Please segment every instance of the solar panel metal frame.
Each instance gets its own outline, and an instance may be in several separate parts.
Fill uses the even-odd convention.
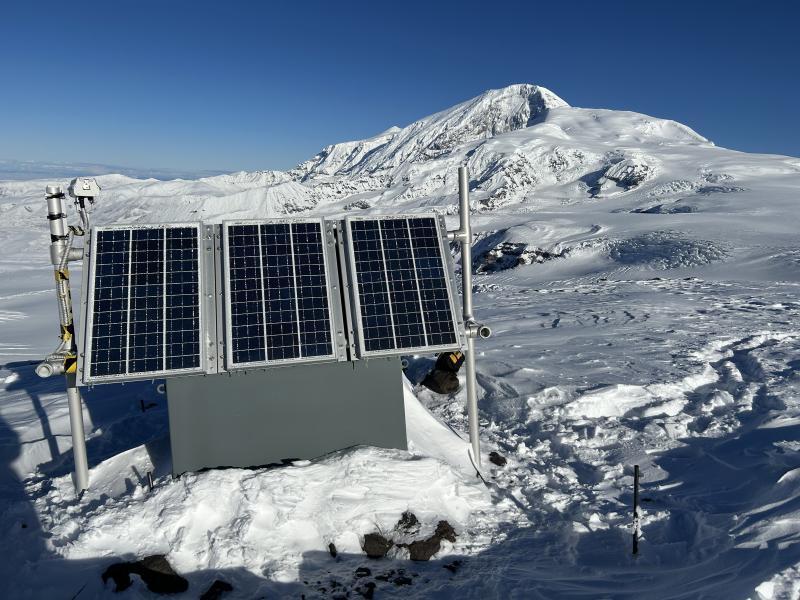
[[[331,267],[337,264],[335,253],[335,241],[331,223],[317,217],[298,217],[294,218],[281,218],[226,220],[222,222],[222,268],[224,284],[224,297],[225,371],[239,371],[275,367],[285,365],[342,361],[347,360],[346,351],[346,343],[340,296],[340,283],[337,271]],[[292,224],[295,223],[317,223],[320,227],[324,270],[327,294],[330,336],[332,351],[329,355],[234,363],[233,358],[233,326],[231,298],[229,227],[240,225]]]
[[[211,343],[206,332],[206,320],[213,310],[209,311],[206,275],[205,257],[203,238],[203,225],[199,222],[181,222],[177,223],[142,224],[118,224],[92,227],[89,243],[85,245],[82,281],[82,297],[80,329],[83,333],[79,340],[78,371],[78,381],[84,385],[154,379],[172,376],[209,373],[217,370],[209,363],[207,348]],[[94,322],[94,304],[98,233],[104,231],[125,230],[160,229],[166,230],[172,228],[191,228],[197,230],[197,242],[199,361],[199,367],[176,369],[165,369],[153,371],[96,376],[92,375],[92,330]],[[128,297],[131,284],[128,280]]]
[[[424,213],[390,214],[366,216],[349,216],[344,219],[344,226],[346,233],[346,260],[350,285],[352,310],[356,337],[356,345],[359,358],[366,359],[375,357],[405,355],[428,352],[433,353],[461,349],[464,345],[464,324],[453,287],[454,271],[452,256],[447,245],[446,228],[443,216],[428,212]],[[368,351],[365,347],[365,337],[363,329],[362,310],[359,294],[355,252],[353,246],[353,237],[351,224],[356,221],[373,221],[418,218],[433,218],[438,234],[439,246],[444,272],[444,278],[449,300],[451,318],[456,340],[452,345],[420,346]]]

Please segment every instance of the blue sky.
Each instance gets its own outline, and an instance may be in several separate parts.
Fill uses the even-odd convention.
[[[725,2],[432,2],[185,2],[24,2],[15,0],[0,7],[0,158],[202,170],[286,169],[331,143],[371,136],[395,124],[400,126],[491,89],[525,81],[546,86],[575,106],[632,110],[684,122],[719,145],[747,151],[800,155],[800,45],[797,31],[800,3],[734,0]]]

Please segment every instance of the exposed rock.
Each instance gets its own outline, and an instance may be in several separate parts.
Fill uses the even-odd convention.
[[[455,544],[457,535],[453,527],[445,520],[441,520],[437,525],[434,535],[440,538],[448,541]]]
[[[408,549],[410,560],[419,561],[428,561],[434,555],[440,551],[442,539],[454,543],[456,539],[456,533],[453,527],[445,520],[439,521],[433,534],[426,539],[416,540],[408,543],[391,540],[378,533],[365,534],[362,547],[369,558],[383,558],[393,546]],[[399,534],[401,539],[418,531],[420,525],[418,520],[412,512],[406,511],[398,522],[395,531]],[[387,574],[376,576],[376,579],[383,579],[387,580],[394,574],[391,572]]]
[[[334,558],[336,558],[338,554],[336,547],[333,543],[329,543],[328,548],[330,555]]]
[[[631,158],[626,158],[609,166],[604,175],[598,182],[600,189],[595,191],[597,192],[608,189],[608,184],[612,183],[622,188],[627,191],[637,187],[653,175],[654,171],[653,165],[648,162],[644,157],[633,157]]]
[[[717,185],[705,185],[697,188],[697,193],[699,194],[706,195],[714,193],[730,193],[746,191],[747,189],[739,186]]]
[[[367,582],[362,586],[358,586],[353,590],[367,600],[372,600],[374,596],[376,585],[374,582]]]
[[[456,372],[434,368],[421,382],[423,386],[438,394],[446,395],[457,392],[459,388],[459,382]]]
[[[524,243],[502,242],[480,255],[473,260],[473,268],[476,273],[491,273],[510,269],[522,265],[527,265],[535,263],[539,264],[552,259],[561,258],[566,255],[566,251],[554,252],[535,247],[531,247]]]
[[[493,450],[489,455],[489,460],[494,464],[501,467],[505,466],[507,463],[507,459],[498,453]]]
[[[406,546],[409,552],[410,559],[414,561],[427,561],[441,549],[441,538],[435,535],[423,540],[418,540],[411,543]]]
[[[114,591],[119,592],[124,591],[132,585],[130,574],[132,571],[130,567],[131,563],[116,563],[111,565],[103,572],[102,577],[104,584],[111,578],[114,582],[115,586]]]
[[[401,575],[394,579],[393,582],[396,586],[410,585],[413,583],[412,579],[409,577]]]
[[[343,209],[350,211],[355,209],[359,209],[363,210],[371,208],[370,203],[365,200],[359,200],[346,204]]]
[[[108,579],[113,579],[115,586],[115,592],[123,591],[132,585],[130,574],[138,574],[151,592],[162,594],[169,594],[185,592],[188,588],[188,581],[176,573],[163,555],[152,555],[135,562],[116,563],[108,567],[102,575],[103,582],[106,583]]]
[[[369,558],[378,559],[384,557],[393,546],[393,542],[382,535],[378,533],[365,534],[362,547]]]
[[[395,528],[398,531],[408,534],[412,534],[418,532],[420,527],[419,521],[412,511],[405,511],[402,515]]]
[[[414,561],[428,561],[433,556],[441,550],[441,541],[446,540],[452,542],[456,542],[456,533],[452,526],[446,521],[439,521],[435,531],[431,536],[426,539],[414,541],[408,544],[396,544],[400,547],[404,547],[408,549],[410,559]]]
[[[696,212],[696,208],[690,205],[680,204],[674,204],[670,205],[662,204],[658,204],[650,207],[634,209],[630,212],[640,214],[671,214],[692,213]]]
[[[367,577],[371,575],[371,571],[369,568],[365,567],[358,567],[355,572],[355,576],[356,578],[360,578]]]
[[[215,580],[209,588],[200,596],[200,600],[219,600],[225,592],[233,591],[233,587],[230,583],[220,580]]]

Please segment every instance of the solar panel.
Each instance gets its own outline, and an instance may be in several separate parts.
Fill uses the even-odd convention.
[[[92,239],[86,331],[87,335],[86,358],[83,362],[84,382],[144,377],[202,371],[201,330],[201,283],[199,257],[199,225],[181,225],[96,226]]]
[[[241,221],[223,223],[225,255],[228,264],[225,270],[227,325],[227,367],[234,368],[295,362],[336,359],[324,233],[322,220],[293,219],[289,220]]]
[[[356,284],[355,305],[361,356],[404,354],[418,350],[435,351],[458,348],[459,344],[456,316],[442,244],[442,236],[437,218],[433,216],[410,216],[393,218],[367,217],[351,217],[346,220],[350,249],[351,271]]]

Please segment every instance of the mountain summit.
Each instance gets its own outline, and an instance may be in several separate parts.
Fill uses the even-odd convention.
[[[587,198],[627,191],[655,178],[662,160],[655,155],[668,155],[670,147],[687,145],[713,147],[705,138],[682,124],[631,112],[573,108],[549,89],[531,84],[518,84],[486,92],[472,99],[416,121],[403,128],[393,127],[369,139],[332,144],[288,173],[291,177],[311,190],[308,200],[316,204],[351,199],[343,208],[371,208],[390,200],[393,205],[429,198],[426,204],[438,204],[454,190],[457,166],[467,165],[474,183],[474,197],[480,208],[491,210],[528,199],[536,192],[567,197],[577,194]],[[674,158],[684,160],[686,155],[676,151]]]
[[[547,88],[530,84],[516,84],[504,88],[487,91],[475,98],[414,122],[403,128],[391,128],[382,134],[366,140],[341,143],[328,146],[315,156],[297,166],[291,173],[303,180],[313,179],[319,176],[372,174],[383,171],[389,171],[409,162],[418,162],[442,156],[465,143],[528,127],[542,118],[549,109],[570,106]]]

